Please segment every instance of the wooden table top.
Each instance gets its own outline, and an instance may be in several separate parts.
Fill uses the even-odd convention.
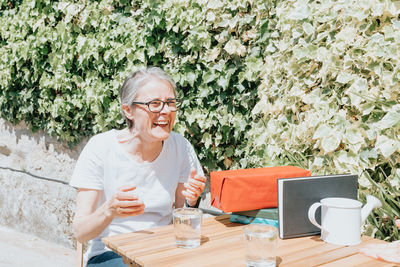
[[[188,266],[193,267],[202,266],[224,266],[228,267],[245,266],[245,252],[243,243],[242,224],[233,223],[229,222],[229,215],[220,216],[203,219],[202,230],[202,238],[200,247],[193,249],[178,248],[175,246],[173,225],[169,225],[152,229],[102,238],[102,241],[111,249],[122,256],[125,262],[131,266]],[[376,260],[358,253],[358,249],[366,244],[383,242],[363,235],[361,245],[347,247],[325,243],[317,235],[298,238],[278,240],[277,265],[282,266],[360,266],[364,267],[391,266],[397,265]]]

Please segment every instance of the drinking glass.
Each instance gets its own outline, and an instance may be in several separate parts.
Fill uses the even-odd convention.
[[[244,237],[244,241],[246,252],[246,267],[272,267],[276,266],[276,257],[277,245],[278,233],[277,228],[269,225],[257,224],[250,224],[243,227]]]
[[[174,230],[175,236],[175,242],[177,247],[186,248],[195,248],[200,245],[201,235],[202,214],[203,214],[201,210],[196,208],[178,208],[173,211]]]

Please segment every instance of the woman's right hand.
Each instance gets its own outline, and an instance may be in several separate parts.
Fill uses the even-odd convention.
[[[145,206],[143,202],[139,198],[137,195],[132,192],[136,189],[136,186],[123,186],[118,189],[111,198],[108,202],[108,210],[111,216],[116,217],[124,218],[125,217],[136,216],[144,213]]]
[[[116,217],[125,217],[134,216],[144,213],[145,204],[131,191],[135,190],[136,186],[123,186],[118,189],[111,198],[99,207],[97,205],[103,191],[90,189],[85,189],[79,188],[77,196],[76,211],[73,224],[74,230],[74,234],[77,240],[83,243],[92,239],[100,235],[112,221]]]

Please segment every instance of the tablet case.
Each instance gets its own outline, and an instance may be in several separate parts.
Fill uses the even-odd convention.
[[[278,179],[277,187],[278,195],[279,235],[281,239],[320,234],[320,229],[313,225],[308,218],[308,209],[313,203],[318,202],[323,198],[332,197],[341,197],[355,199],[357,200],[358,188],[358,176],[346,174],[344,175],[331,175],[303,177],[288,179]],[[316,217],[318,223],[320,223],[321,211],[317,209]]]

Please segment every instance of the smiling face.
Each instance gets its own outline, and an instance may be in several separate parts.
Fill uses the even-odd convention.
[[[162,110],[158,113],[154,113],[149,110],[147,105],[143,104],[135,104],[130,106],[124,105],[122,106],[126,116],[133,122],[133,131],[139,134],[139,137],[146,142],[160,142],[166,140],[172,130],[176,116],[176,112],[170,112],[168,105],[165,104]],[[154,100],[158,100],[167,101],[176,98],[174,90],[170,84],[170,83],[162,79],[154,78],[141,86],[134,101],[139,102],[148,102]]]

